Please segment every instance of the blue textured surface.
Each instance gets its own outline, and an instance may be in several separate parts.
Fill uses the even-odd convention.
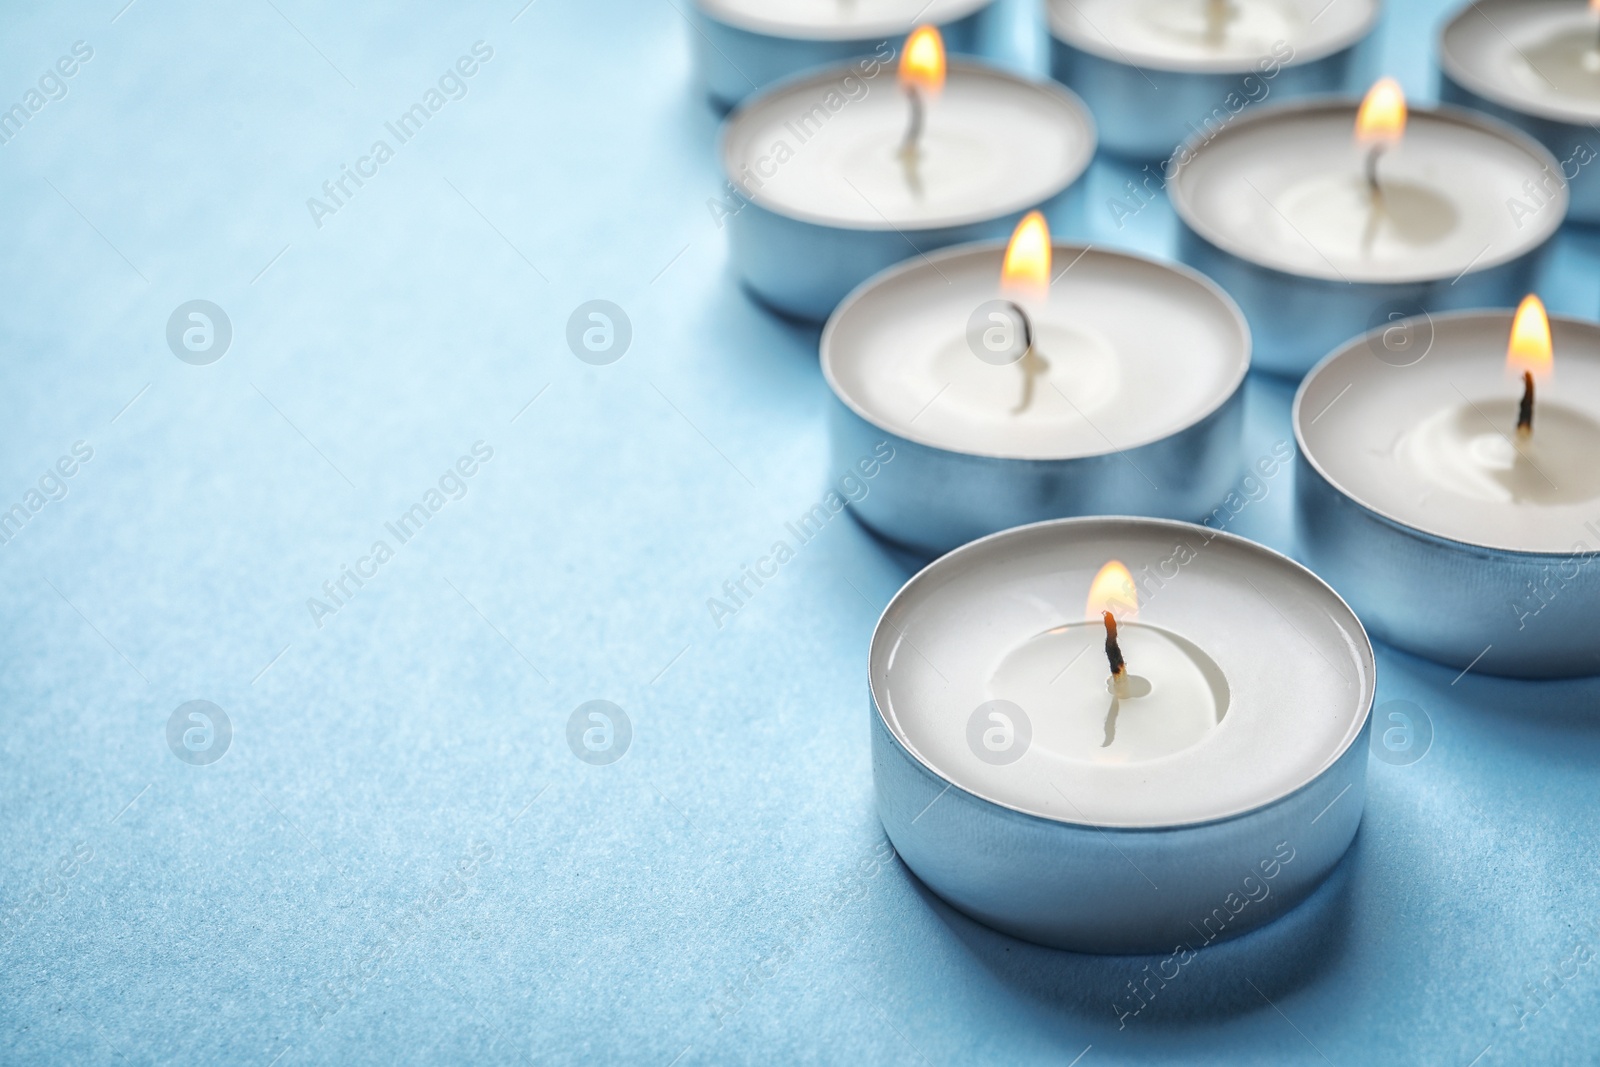
[[[1411,767],[1372,762],[1366,821],[1346,864],[1313,902],[1265,931],[1204,952],[1120,1030],[1113,1004],[1147,963],[1049,952],[990,933],[945,909],[880,849],[867,749],[864,654],[876,613],[911,571],[846,518],[836,519],[720,630],[704,603],[828,489],[816,332],[774,320],[739,293],[705,202],[717,189],[713,115],[689,93],[683,0],[337,10],[298,0],[213,5],[191,0],[117,0],[0,11],[0,98],[9,106],[80,39],[94,55],[0,152],[1,507],[18,501],[80,439],[94,455],[0,552],[5,726],[0,755],[0,1059],[8,1063],[517,1063],[599,1058],[650,1064],[819,1060],[885,1063],[1496,1063],[1593,1061],[1600,1024],[1596,683],[1518,684],[1456,673],[1380,648],[1379,700],[1412,699],[1433,721],[1433,750]],[[305,206],[480,39],[494,56],[319,229]],[[1386,63],[1417,97],[1432,97],[1431,39],[1440,4],[1396,4],[1383,31]],[[578,362],[562,339],[568,314],[595,296],[617,301],[633,320],[633,347],[610,367]],[[193,297],[221,304],[235,333],[221,362],[191,367],[167,350],[167,316]],[[568,714],[593,697],[625,707],[635,735],[620,763],[590,767],[567,747]],[[167,717],[191,698],[226,708],[235,736],[219,763],[190,767],[168,750]],[[1103,205],[1122,179],[1102,162],[1091,175],[1089,238],[1155,252],[1171,247],[1171,213],[1156,204],[1118,231]],[[1593,316],[1600,293],[1596,239],[1568,233],[1544,293],[1555,310]],[[494,455],[407,545],[384,531],[478,440]],[[305,602],[383,537],[396,555],[318,628]],[[1247,460],[1288,435],[1286,386],[1252,382]],[[1290,548],[1288,471],[1231,528]],[[1019,58],[1043,54],[1019,17]]]

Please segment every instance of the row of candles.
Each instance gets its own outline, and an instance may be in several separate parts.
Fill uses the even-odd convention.
[[[944,899],[990,925],[1048,945],[1112,952],[1167,950],[1275,842],[1294,838],[1304,859],[1239,930],[1265,921],[1315,890],[1345,851],[1361,818],[1375,663],[1367,632],[1454,667],[1535,678],[1600,673],[1594,560],[1600,531],[1600,326],[1549,315],[1526,289],[1571,200],[1564,164],[1544,142],[1476,112],[1450,107],[1410,112],[1397,82],[1383,78],[1359,101],[1322,99],[1235,109],[1176,145],[1173,108],[1241,72],[1330,89],[1380,14],[1376,0],[1344,4],[1319,27],[1296,0],[1052,3],[1057,69],[1090,99],[970,60],[947,61],[940,29],[923,24],[899,48],[792,75],[744,99],[725,124],[721,160],[742,204],[729,220],[731,253],[746,288],[780,313],[822,320],[821,367],[834,394],[833,461],[845,466],[891,442],[896,459],[854,511],[881,536],[939,559],[911,580],[884,612],[868,653],[880,817],[904,859]],[[1580,99],[1600,121],[1600,38],[1586,6],[1539,5],[1536,18],[1481,0],[1445,29],[1457,99],[1486,107],[1538,93],[1475,27],[1484,7],[1509,19],[1518,63],[1535,63],[1556,108]],[[1238,478],[1244,378],[1250,367],[1302,380],[1293,410],[1298,524],[1308,568],[1243,539],[1198,525]],[[1181,223],[1180,265],[1051,239],[1047,219],[1070,199],[1097,145],[1172,151],[1158,169]],[[758,27],[743,0],[701,0],[701,36],[727,64],[783,74],[774,25],[796,19],[799,53],[814,53],[828,20],[860,26],[895,14],[862,2],[793,0],[761,5]],[[987,4],[935,0],[952,34],[968,41]],[[1493,62],[1506,66],[1501,102],[1485,88]],[[1161,79],[1134,91],[1119,64]]]

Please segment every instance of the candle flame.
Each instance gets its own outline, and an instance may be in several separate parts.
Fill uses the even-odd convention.
[[[1368,146],[1391,146],[1401,141],[1407,120],[1407,106],[1402,88],[1393,77],[1383,77],[1373,85],[1363,100],[1357,115],[1355,132],[1358,143]]]
[[[1131,573],[1123,563],[1116,559],[1106,563],[1096,575],[1091,584],[1086,604],[1086,617],[1092,620],[1101,620],[1106,611],[1125,620],[1137,616],[1137,590]]]
[[[1036,210],[1028,213],[1017,225],[1006,249],[1001,274],[1002,289],[1012,294],[1042,300],[1047,297],[1051,280],[1052,260],[1052,246],[1049,228],[1043,215]]]
[[[939,30],[931,25],[922,25],[915,28],[905,42],[898,70],[899,81],[903,87],[920,89],[929,96],[938,94],[944,84],[946,76],[946,62],[944,44]]]
[[[1589,0],[1589,6],[1591,13],[1600,16],[1600,0]]]
[[[1520,377],[1524,372],[1530,372],[1540,379],[1548,378],[1553,371],[1553,349],[1549,320],[1544,306],[1538,296],[1529,293],[1522,301],[1514,317],[1508,346],[1506,364],[1508,371]]]

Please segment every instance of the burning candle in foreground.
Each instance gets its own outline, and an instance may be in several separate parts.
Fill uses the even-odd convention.
[[[1053,731],[1061,752],[1092,761],[1131,762],[1158,758],[1194,745],[1224,721],[1229,702],[1227,682],[1219,666],[1193,642],[1178,634],[1137,621],[1139,592],[1133,576],[1125,564],[1115,558],[1103,565],[1089,584],[1082,621],[1054,627],[1019,642],[999,661],[991,681],[997,696],[1057,719]],[[1164,584],[1158,576],[1146,585]]]
[[[917,575],[891,601],[872,638],[868,672],[874,707],[874,767],[880,816],[899,854],[934,892],[979,921],[1024,938],[1084,952],[1169,951],[1229,888],[1285,843],[1295,858],[1282,900],[1246,918],[1240,930],[1264,922],[1313,890],[1347,847],[1361,816],[1367,755],[1365,725],[1373,693],[1372,651],[1354,614],[1309,570],[1257,544],[1190,524],[1121,518],[1088,518],[1042,523],[1005,531],[950,552]],[[983,863],[972,862],[974,842],[982,842]]]

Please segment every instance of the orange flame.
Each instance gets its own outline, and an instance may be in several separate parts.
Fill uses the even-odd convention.
[[[1600,0],[1590,0],[1589,5],[1591,12],[1592,13],[1600,17]]]
[[[1086,617],[1092,620],[1102,620],[1104,612],[1110,611],[1115,616],[1125,620],[1135,617],[1138,611],[1137,592],[1132,575],[1125,565],[1117,560],[1111,560],[1103,566],[1092,581],[1086,603]]]
[[[1529,293],[1522,301],[1513,319],[1506,361],[1507,370],[1520,377],[1524,371],[1532,372],[1536,378],[1546,379],[1553,373],[1553,349],[1549,320],[1544,306],[1538,296]]]
[[[920,25],[912,32],[905,42],[898,70],[899,81],[903,87],[921,89],[927,96],[937,95],[943,87],[946,76],[946,58],[942,37],[938,29],[931,25]]]
[[[1357,115],[1355,132],[1358,143],[1368,146],[1381,145],[1389,146],[1399,143],[1403,135],[1407,119],[1407,106],[1402,88],[1393,77],[1384,77],[1375,83],[1364,98]]]
[[[1006,249],[1001,274],[1002,290],[1016,295],[1043,300],[1048,296],[1052,266],[1052,246],[1049,228],[1044,216],[1038,211],[1030,211],[1017,225]]]

